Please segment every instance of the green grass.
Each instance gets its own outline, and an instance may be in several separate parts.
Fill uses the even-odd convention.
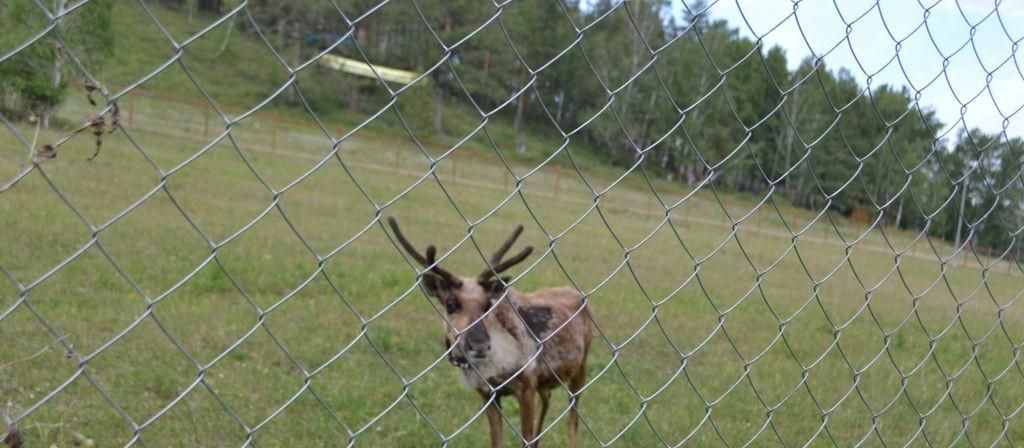
[[[237,445],[247,436],[209,389],[252,429],[303,389],[305,371],[318,369],[351,343],[347,353],[324,367],[292,404],[252,436],[262,445],[333,445],[349,437],[317,397],[350,429],[360,429],[407,390],[406,398],[356,439],[368,446],[416,446],[439,440],[429,426],[449,435],[473,416],[480,405],[476,396],[456,383],[449,366],[443,362],[403,390],[401,378],[413,379],[440,355],[441,319],[418,291],[391,306],[413,283],[413,273],[376,225],[328,259],[318,276],[316,255],[329,255],[373,222],[375,209],[334,158],[279,196],[278,206],[263,214],[273,199],[230,143],[221,143],[167,178],[166,185],[125,216],[107,225],[85,252],[34,288],[0,324],[3,395],[16,415],[74,376],[65,390],[33,412],[23,424],[30,446],[68,442],[75,431],[105,446],[125,444],[134,433],[90,383],[95,382],[138,423],[145,422],[198,380],[200,370],[163,335],[166,330],[200,366],[220,359],[201,374],[204,381],[139,435],[148,445]],[[714,423],[730,444],[743,444],[761,428],[768,413],[753,389],[771,406],[797,389],[771,419],[788,444],[801,444],[819,429],[821,410],[846,397],[830,414],[828,432],[842,446],[866,436],[872,417],[861,397],[875,410],[897,401],[879,418],[879,430],[890,444],[914,435],[919,422],[909,403],[933,411],[924,430],[932,443],[944,445],[959,435],[962,413],[979,406],[966,431],[974,443],[988,443],[1004,429],[993,403],[1007,414],[1024,399],[1024,382],[1012,362],[1021,327],[1020,307],[1008,307],[999,326],[977,348],[976,364],[967,332],[977,339],[998,321],[997,303],[1007,305],[1020,292],[1020,280],[999,264],[979,291],[982,274],[973,260],[955,262],[941,278],[939,265],[923,246],[902,260],[893,274],[893,256],[875,246],[878,230],[845,262],[838,238],[813,229],[791,250],[778,219],[762,208],[758,218],[740,224],[733,239],[714,198],[702,192],[671,213],[686,247],[700,263],[698,277],[672,295],[697,267],[665,226],[629,255],[629,267],[616,271],[624,256],[608,229],[630,247],[655,230],[665,212],[630,178],[601,199],[601,205],[568,234],[516,285],[523,290],[572,282],[588,293],[612,275],[590,298],[596,319],[608,340],[598,339],[589,362],[595,382],[582,398],[582,413],[597,437],[607,442],[643,409],[644,415],[620,437],[629,445],[658,444],[651,427],[669,441],[682,440],[701,420],[710,401]],[[100,157],[86,163],[94,141],[81,134],[62,147],[59,156],[0,196],[0,264],[26,285],[90,242],[91,233],[45,181],[51,180],[94,226],[104,225],[160,183],[160,176],[120,132],[106,136]],[[452,202],[431,177],[382,212],[400,217],[412,239],[451,248],[465,233],[455,206],[472,221],[486,215],[513,190],[500,165],[484,151],[459,150],[435,169]],[[589,209],[589,193],[569,173],[544,170],[524,181],[522,197],[514,196],[477,230],[479,243],[488,249],[517,223],[529,224],[523,240],[540,248],[550,247],[538,224],[555,236]],[[408,140],[364,131],[342,144],[341,159],[367,195],[380,206],[413,184],[429,165]],[[241,153],[272,188],[279,189],[311,168],[331,147],[310,132],[279,130],[277,153],[260,145],[261,131],[238,129]],[[162,170],[171,170],[204,145],[173,106],[139,98],[131,135]],[[106,259],[107,254],[154,304],[148,317],[106,349],[97,351],[147,310],[146,302]],[[455,251],[446,265],[460,273],[479,269],[480,258],[468,244]],[[33,309],[87,361],[83,375],[75,376],[77,366],[33,314]],[[1,142],[6,176],[24,159],[24,150],[6,133]],[[818,290],[818,298],[788,322],[784,338],[772,345],[780,324],[772,315],[791,316],[813,297],[813,281],[837,270]],[[216,258],[165,297],[166,292],[211,255],[211,245],[181,215],[171,197],[218,248]],[[477,447],[486,440],[486,424],[479,418],[452,443]],[[709,421],[692,437],[698,445],[721,443]],[[5,279],[0,307],[6,311],[18,299],[17,288]],[[742,375],[745,367],[732,345],[748,360],[767,349],[732,392],[719,399]],[[914,306],[909,290],[918,294],[940,280],[918,303],[918,315],[899,328]],[[910,372],[921,360],[902,397],[897,367]],[[686,190],[658,182],[659,195],[679,198]],[[554,445],[564,444],[564,423],[558,422],[548,436]],[[726,195],[728,208],[752,208],[752,200]],[[785,255],[738,306],[756,281],[758,271]],[[863,370],[855,393],[845,396],[854,380],[847,363]],[[786,219],[807,220],[808,212],[782,207]],[[838,347],[815,363],[833,342],[834,325],[842,327]],[[720,319],[718,310],[730,309],[722,330],[705,342]],[[1007,422],[1011,438],[1024,437],[1017,417]],[[944,376],[961,370],[948,398]],[[986,399],[987,381],[1009,366]],[[939,337],[932,357],[924,329]],[[869,310],[859,313],[868,287],[873,289]],[[559,415],[568,402],[560,393],[552,415]],[[150,126],[146,115],[179,128]],[[961,322],[954,321],[957,297],[963,302]],[[769,427],[757,444],[770,444],[774,437]],[[64,115],[73,117],[83,106],[70,103]],[[886,354],[881,328],[893,332]],[[416,415],[412,402],[430,418],[430,425]],[[360,320],[374,317],[363,338]],[[913,236],[896,232],[891,239],[908,242]],[[55,132],[43,132],[39,141],[53,141]],[[597,445],[593,435],[585,431],[586,446]],[[800,363],[810,368],[803,386]],[[220,245],[251,222],[248,231]],[[829,445],[823,433],[813,445]],[[245,342],[220,356],[246,334]]]
[[[401,219],[411,239],[450,249],[466,235],[461,214],[474,221],[492,212],[515,188],[484,136],[476,136],[436,165],[435,174],[392,203],[431,167],[408,136],[393,127],[363,129],[342,143],[339,155],[294,184],[332,149],[329,140],[305,123],[283,123],[280,117],[307,120],[285,107],[261,111],[235,128],[227,139],[165,178],[135,149],[134,140],[164,173],[177,167],[218,135],[224,124],[193,106],[139,95],[122,100],[128,132],[106,135],[99,158],[85,162],[94,145],[90,134],[79,135],[60,148],[59,155],[0,196],[0,265],[31,289],[22,302],[16,285],[0,275],[0,395],[8,413],[19,415],[65,384],[21,423],[28,446],[67,445],[81,435],[101,446],[122,446],[136,435],[97,387],[138,424],[175,404],[137,436],[149,446],[241,446],[251,430],[288,403],[292,403],[251,436],[259,446],[335,446],[349,441],[345,428],[362,431],[355,442],[367,446],[421,446],[441,442],[433,428],[447,437],[478,413],[480,399],[457,383],[447,362],[419,375],[441,355],[442,319],[418,289],[397,301],[414,283],[414,273],[374,221],[379,206]],[[528,225],[523,241],[551,251],[515,285],[522,290],[572,283],[588,293],[601,333],[589,359],[589,375],[595,380],[582,397],[583,445],[596,446],[618,436],[625,447],[680,442],[710,414],[690,440],[697,446],[746,444],[765,424],[771,406],[771,424],[752,445],[800,444],[849,446],[866,437],[870,446],[881,445],[872,428],[872,414],[880,412],[876,429],[889,445],[903,444],[919,431],[919,413],[928,413],[924,433],[932,445],[990,445],[1005,431],[1014,443],[1024,436],[1020,415],[1004,422],[1024,400],[1024,379],[1015,363],[1024,315],[1013,303],[1021,291],[1021,273],[1003,263],[984,273],[973,258],[958,257],[943,271],[927,240],[921,240],[896,264],[885,239],[904,249],[915,235],[873,229],[849,257],[831,225],[815,225],[791,248],[792,239],[774,208],[764,205],[733,234],[720,201],[704,190],[670,212],[686,250],[662,221],[666,213],[636,172],[611,189],[579,225],[553,243],[543,234],[559,235],[589,210],[595,199],[563,155],[524,181],[520,190],[477,229],[476,240],[487,252],[519,222]],[[132,39],[122,40],[124,64],[112,64],[103,80],[113,85],[130,82],[147,63],[145,24],[137,11],[119,17]],[[586,152],[575,140],[568,147],[594,189],[603,189],[623,171],[582,157]],[[8,132],[0,134],[0,179],[11,178],[28,153]],[[455,272],[476,273],[482,261],[470,243],[455,250],[445,264]],[[531,135],[531,153],[513,162],[520,177],[559,143]],[[214,88],[240,108],[266,91],[238,82]],[[488,437],[485,420],[479,417],[451,441],[454,446],[483,446]],[[735,218],[758,205],[755,198],[723,193],[724,208]],[[238,79],[231,64],[194,66],[196,72],[215,79]],[[665,202],[675,203],[689,191],[659,179],[652,184]],[[74,95],[59,115],[72,124],[91,110]],[[779,205],[788,225],[802,228],[815,214]],[[564,422],[549,418],[548,446],[565,445]],[[152,90],[182,92],[191,86],[168,73]],[[338,115],[326,123],[335,136],[352,129],[354,118]],[[199,29],[177,14],[155,10],[175,30]],[[40,319],[87,361],[82,370]],[[862,226],[839,219],[839,229],[848,240],[865,231]],[[96,234],[56,195],[51,181],[91,225],[104,228]],[[237,38],[228,50],[249,56],[256,43]],[[448,140],[427,138],[425,150],[436,158]],[[557,393],[550,416],[559,416],[568,404],[565,393]],[[508,128],[495,123],[498,141],[512,142]],[[52,275],[46,274],[81,248],[87,249]],[[57,129],[41,132],[38,143],[55,141]],[[156,192],[123,217],[121,213],[155,188]],[[939,255],[951,254],[948,244],[933,242]],[[819,432],[823,409],[828,411],[827,432]],[[517,428],[515,403],[505,407]],[[31,139],[33,129],[22,125],[17,131]],[[270,74],[245,78],[270,83]]]

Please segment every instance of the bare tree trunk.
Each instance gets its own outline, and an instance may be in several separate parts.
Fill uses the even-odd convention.
[[[905,195],[901,195],[897,211],[897,215],[895,221],[895,225],[897,230],[901,228],[901,224],[902,218]]]
[[[634,136],[640,144],[642,150],[647,144],[648,140],[645,138],[650,127],[650,125],[653,120],[653,114],[651,113],[655,108],[657,97],[655,91],[652,90],[648,107],[644,112],[640,128],[640,132]]]
[[[54,43],[55,49],[55,53],[53,62],[52,79],[52,86],[56,88],[62,84],[63,80],[62,72],[63,68],[63,53],[59,43]],[[56,26],[58,30],[60,27],[67,0],[55,0],[54,4],[55,16],[58,17]],[[48,104],[44,110],[42,123],[44,128],[49,128],[54,111],[56,105]]]
[[[360,99],[360,87],[358,82],[351,82],[349,92],[349,109],[354,112],[358,112],[361,110]]]
[[[444,131],[443,120],[444,107],[443,102],[444,91],[439,81],[440,77],[435,74],[435,101],[434,130],[439,135],[443,135]],[[446,15],[443,20],[444,21],[443,30],[446,35],[451,32],[453,25],[453,20],[450,15]]]
[[[965,176],[963,184],[963,190],[961,193],[961,197],[958,216],[957,217],[957,222],[955,238],[955,247],[960,247],[962,235],[962,226],[965,219],[964,215],[965,211],[967,192],[967,180]]]
[[[565,95],[564,91],[560,90],[556,98],[558,98],[557,103],[556,118],[556,122],[560,127],[562,122],[563,110],[565,99]]]
[[[287,40],[286,35],[287,17],[283,19],[280,19],[277,23],[277,29],[276,33],[278,37],[279,43],[280,48],[283,48],[286,44]]]
[[[60,55],[57,55],[54,60],[52,85],[56,87],[60,86],[62,79],[62,69],[63,63]],[[55,107],[55,105],[47,104],[43,114],[43,127],[48,129],[50,126]]]
[[[620,111],[621,115],[628,125],[629,122],[629,115],[631,108],[631,101],[638,82],[630,82],[622,93],[620,97],[622,105]],[[634,47],[630,53],[630,63],[627,69],[629,73],[636,73],[639,69],[643,62],[639,56],[644,53],[645,48],[641,47]],[[645,30],[649,30],[651,23],[647,20],[649,15],[643,14],[638,17],[640,22],[637,27]],[[633,147],[626,145],[627,153]],[[633,156],[636,157],[635,153]]]
[[[792,98],[790,111],[789,116],[789,121],[784,121],[783,144],[785,149],[784,154],[784,161],[785,169],[782,171],[785,172],[791,168],[793,162],[792,157],[793,146],[796,132],[793,128],[790,122],[794,123],[798,123],[800,113],[801,109],[800,104],[799,92],[795,92]],[[787,188],[789,190],[790,202],[795,202],[795,199],[800,192],[796,190],[795,192],[791,186]],[[802,179],[799,183],[798,188],[802,188]],[[787,181],[787,186],[790,184]]]
[[[442,135],[444,131],[443,126],[443,115],[444,111],[443,102],[443,91],[440,86],[435,86],[435,100],[434,129],[438,135]]]
[[[809,205],[805,203],[806,196],[804,194],[804,189],[806,174],[802,173],[798,176],[797,188],[794,192],[794,196],[795,200],[793,200],[794,204],[800,206]]]
[[[517,139],[516,152],[522,154],[526,152],[525,141],[524,135],[525,131],[522,124],[525,107],[528,97],[528,92],[523,91],[517,99],[516,115],[514,121],[514,129],[517,134]],[[525,84],[526,80],[524,79],[519,83],[521,87]]]
[[[224,52],[229,43],[234,27],[234,22],[237,14],[231,16],[231,18],[227,26],[228,28],[226,33],[224,39],[221,44],[216,55],[219,58]],[[190,17],[189,21],[191,21],[191,8],[190,11]]]
[[[290,64],[293,69],[300,65],[301,51],[301,41],[299,37],[295,36],[290,39]],[[287,97],[290,102],[294,103],[298,103],[298,97],[294,83],[287,91]]]

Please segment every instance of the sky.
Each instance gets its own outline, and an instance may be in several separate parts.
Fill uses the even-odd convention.
[[[744,36],[754,39],[762,35],[767,48],[776,45],[784,49],[791,69],[796,68],[808,55],[824,56],[825,64],[832,69],[847,68],[863,86],[870,77],[873,87],[885,84],[908,87],[912,92],[920,91],[920,104],[933,110],[948,129],[956,126],[962,115],[967,126],[990,132],[1002,132],[1005,120],[1007,134],[1012,137],[1024,137],[1024,111],[1017,113],[1024,105],[1024,49],[1020,53],[1020,66],[1014,59],[1014,42],[1024,38],[1024,0],[802,0],[797,3],[795,17],[793,0],[710,0],[710,19],[725,19]],[[695,0],[674,0],[674,13],[681,14],[686,5],[693,5]],[[889,63],[898,52],[900,58]],[[850,30],[847,42],[847,22]]]

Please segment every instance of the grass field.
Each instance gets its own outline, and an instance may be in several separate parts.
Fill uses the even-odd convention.
[[[586,292],[601,332],[589,359],[590,384],[581,401],[583,445],[596,447],[616,439],[624,446],[654,446],[687,441],[693,446],[857,445],[1007,446],[1024,438],[1024,376],[1017,361],[1024,336],[1024,313],[1015,302],[1024,289],[1019,267],[966,253],[955,254],[949,244],[898,231],[884,230],[775,203],[706,188],[694,194],[678,184],[641,177],[597,163],[575,139],[544,168],[532,170],[562,143],[542,135],[530,135],[530,153],[510,159],[520,189],[482,131],[433,166],[423,152],[438,158],[456,138],[427,138],[422,149],[394,126],[359,130],[341,143],[337,158],[328,158],[332,142],[308,119],[272,106],[245,120],[206,151],[199,153],[223,131],[223,122],[194,105],[139,94],[121,99],[126,131],[106,135],[99,158],[86,162],[95,142],[87,132],[62,145],[58,156],[0,195],[0,267],[14,278],[0,275],[0,406],[11,417],[32,411],[20,425],[28,447],[73,444],[172,446],[337,446],[353,440],[363,446],[437,446],[454,433],[451,446],[483,446],[488,436],[477,395],[461,387],[441,355],[442,317],[415,287],[415,273],[385,236],[377,216],[397,215],[412,240],[449,250],[465,239],[467,224],[489,215],[473,236],[486,254],[519,222],[527,226],[522,240],[537,247],[534,266],[515,284],[520,291],[569,283]],[[113,87],[129,83],[166,56],[146,50],[156,36],[137,11],[118,17],[129,38],[102,78]],[[235,81],[232,65],[211,56],[221,42],[213,35],[195,46],[208,54],[188,63],[242,112],[266,92]],[[9,131],[0,131],[0,182],[17,174],[29,152]],[[483,261],[469,240],[453,251],[444,266],[458,273],[476,273]],[[555,393],[545,445],[564,446],[566,393]],[[190,83],[170,69],[142,89],[184,95]],[[72,95],[58,117],[72,126],[92,112],[80,95]],[[176,34],[203,27],[156,7],[157,16]],[[361,117],[328,116],[326,125],[335,138],[346,134]],[[238,39],[221,59],[257,54],[254,42]],[[509,446],[518,427],[516,405],[506,399]],[[486,129],[500,142],[515,141],[509,127],[497,122]],[[59,128],[40,131],[35,147],[61,138]],[[461,115],[452,126],[456,135],[476,125]],[[20,124],[16,130],[30,141],[36,129]],[[272,84],[281,80],[262,72],[256,81]],[[792,231],[808,227],[794,243]]]
[[[93,137],[83,134],[62,147],[59,156],[0,196],[0,265],[31,289],[22,301],[12,281],[0,282],[2,394],[11,414],[17,415],[62,386],[22,423],[29,446],[68,443],[80,434],[104,446],[122,445],[135,437],[132,427],[97,390],[97,386],[138,425],[163,412],[138,435],[148,446],[242,445],[250,428],[257,445],[337,445],[359,430],[358,443],[370,446],[419,446],[452,434],[480,410],[477,397],[457,384],[446,362],[424,372],[441,355],[441,319],[417,289],[407,295],[415,276],[375,222],[376,213],[401,217],[411,239],[450,248],[466,236],[460,213],[474,221],[498,208],[476,231],[476,240],[487,252],[517,223],[528,224],[524,240],[542,249],[540,260],[516,285],[522,290],[571,283],[588,293],[602,334],[590,359],[591,385],[581,401],[588,447],[613,440],[644,446],[689,439],[697,445],[742,444],[759,434],[754,444],[820,445],[909,441],[987,445],[1004,435],[1015,441],[1024,435],[1017,410],[1024,398],[1024,380],[1015,362],[1021,333],[1020,280],[1000,264],[983,275],[977,260],[957,258],[943,272],[926,239],[896,265],[876,229],[848,257],[830,225],[814,226],[793,248],[775,209],[765,205],[732,234],[715,197],[702,191],[672,211],[672,221],[686,249],[663,222],[664,211],[633,174],[601,199],[598,209],[577,175],[545,169],[526,179],[518,196],[496,157],[472,143],[438,165],[435,171],[451,201],[432,176],[391,203],[430,168],[407,138],[361,131],[342,144],[339,159],[331,159],[275,199],[253,170],[274,190],[290,184],[330,151],[329,141],[302,129],[279,131],[276,152],[266,150],[264,130],[237,129],[238,152],[226,139],[160,182],[161,177],[121,132],[106,136],[100,157],[87,163]],[[130,135],[161,170],[168,173],[204,146],[173,106],[139,100]],[[8,133],[0,141],[5,179],[14,173],[27,153]],[[481,258],[467,242],[445,264],[457,272],[476,272]],[[486,439],[486,424],[479,418],[451,441],[456,446],[480,446]],[[734,215],[757,206],[753,199],[724,195],[723,201]],[[779,206],[791,226],[805,225],[811,213]],[[657,192],[672,203],[687,191],[659,181]],[[564,444],[564,424],[559,420],[544,439]],[[80,219],[54,192],[51,181],[82,214]],[[886,233],[894,243],[909,244],[913,234]],[[146,126],[146,114],[160,123],[180,123],[180,128]],[[584,214],[580,223],[552,243],[544,234],[559,235]],[[606,185],[610,172],[583,173]],[[73,117],[85,107],[71,102],[63,114]],[[567,402],[561,393],[552,414],[560,416]],[[841,231],[857,232],[857,225],[843,221]],[[46,273],[81,250],[51,276]],[[94,237],[83,219],[100,229]],[[830,417],[822,432],[822,408]],[[44,131],[40,143],[57,137]],[[60,341],[75,349],[70,357]]]

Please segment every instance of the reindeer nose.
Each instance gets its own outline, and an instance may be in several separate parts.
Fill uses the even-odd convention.
[[[467,353],[471,358],[485,358],[490,350],[490,344],[485,342],[485,345],[479,346],[472,345],[470,344],[468,348]]]
[[[491,344],[489,336],[484,328],[478,324],[470,328],[466,335],[466,347],[469,354],[475,357],[484,357],[491,347]]]

